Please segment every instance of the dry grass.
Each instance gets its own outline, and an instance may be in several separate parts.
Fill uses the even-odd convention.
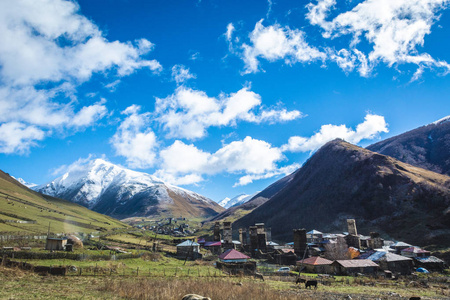
[[[292,295],[284,292],[278,291],[263,283],[245,282],[240,286],[236,281],[210,278],[208,279],[190,279],[174,278],[172,279],[144,279],[129,281],[112,279],[105,282],[103,286],[99,290],[110,292],[120,297],[131,299],[177,300],[181,299],[183,295],[192,293],[205,296],[215,300],[232,300],[236,299],[257,300],[269,299],[278,300],[289,300],[293,299]],[[306,300],[318,298],[301,296],[301,298]]]

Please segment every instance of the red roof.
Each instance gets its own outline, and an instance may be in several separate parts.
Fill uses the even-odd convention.
[[[221,246],[221,242],[219,241],[215,241],[211,242],[206,242],[204,246],[207,247],[217,246]]]
[[[298,263],[301,263],[311,265],[327,265],[332,264],[332,261],[327,259],[325,259],[321,257],[311,257],[306,259],[298,261]]]
[[[408,247],[410,248],[403,249],[402,252],[421,253],[430,253],[430,251],[427,251],[417,247]]]
[[[249,259],[250,257],[234,249],[230,249],[226,251],[219,256],[219,259],[226,260],[236,260]]]

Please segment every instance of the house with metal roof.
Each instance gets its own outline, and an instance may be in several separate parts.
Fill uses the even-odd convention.
[[[250,259],[250,257],[234,249],[230,249],[226,251],[219,256],[219,260],[226,263],[231,263],[229,262],[237,263],[241,263],[247,262],[248,259]]]
[[[352,275],[357,273],[366,274],[375,274],[379,268],[379,265],[372,261],[368,259],[355,259],[351,260],[337,260],[332,263],[332,269],[334,273],[341,275]]]
[[[412,245],[402,242],[397,242],[390,246],[392,249],[394,249],[396,254],[400,254],[401,252],[401,250],[411,247]]]
[[[381,251],[376,251],[370,255],[367,259],[371,260],[378,264],[381,269],[389,271],[393,273],[398,273],[402,275],[410,275],[413,269],[414,264],[412,259],[407,257],[387,252]]]
[[[421,267],[431,271],[441,272],[447,267],[444,261],[434,256],[429,256],[427,257],[418,257],[414,258],[415,263],[416,267]]]
[[[327,274],[333,272],[331,265],[332,265],[333,261],[317,256],[313,257],[311,257],[306,259],[300,260],[296,263],[299,268],[305,267],[306,271],[312,273],[323,273]]]
[[[177,250],[177,257],[180,258],[197,259],[202,257],[201,253],[200,252],[200,244],[190,240],[186,240],[176,246]]]
[[[412,246],[414,247],[411,247],[401,250],[401,255],[403,256],[415,258],[418,257],[427,257],[431,255],[430,251],[424,250],[418,247]]]
[[[312,230],[306,233],[307,243],[311,243],[315,244],[320,243],[323,241],[323,233],[319,231],[315,230]]]
[[[214,241],[210,242],[205,242],[204,247],[206,249],[210,251],[211,251],[212,254],[216,254],[217,255],[221,253],[222,245],[221,241]]]

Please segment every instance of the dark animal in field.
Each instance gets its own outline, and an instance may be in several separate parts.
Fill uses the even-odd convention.
[[[309,280],[305,282],[305,289],[313,286],[314,286],[316,290],[317,288],[317,281],[315,280]]]
[[[196,294],[188,294],[184,296],[183,296],[182,300],[210,300],[212,299],[208,297],[204,297]]]
[[[302,283],[306,283],[306,280],[302,278],[297,278],[295,283],[297,284]]]
[[[254,278],[257,278],[262,280],[263,282],[264,280],[264,278],[262,274],[258,273],[254,273]]]
[[[410,297],[409,300],[421,300],[421,297],[413,296],[415,297]]]

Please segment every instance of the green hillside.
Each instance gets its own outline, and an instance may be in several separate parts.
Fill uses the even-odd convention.
[[[115,219],[92,211],[86,208],[68,201],[40,194],[24,186],[4,172],[0,170],[0,233],[9,233],[13,234],[18,232],[31,234],[46,233],[51,222],[51,232],[56,233],[65,233],[80,232],[89,233],[95,231],[103,231],[110,230],[114,228],[125,228],[129,226]]]

